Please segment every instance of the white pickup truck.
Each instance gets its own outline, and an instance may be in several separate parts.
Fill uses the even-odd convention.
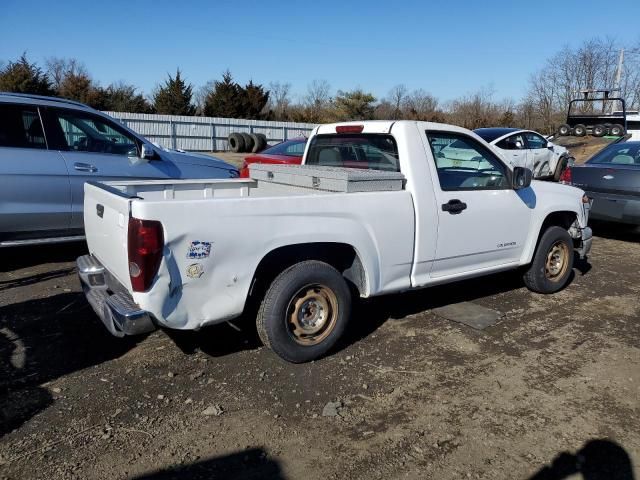
[[[564,287],[571,275],[575,251],[582,257],[590,251],[592,233],[587,225],[589,201],[581,189],[531,180],[531,170],[518,167],[511,170],[495,150],[473,132],[455,126],[413,121],[366,121],[318,126],[309,138],[302,166],[259,166],[252,170],[252,179],[213,180],[133,181],[103,184],[87,183],[85,189],[84,221],[90,254],[77,259],[79,274],[88,301],[111,333],[120,336],[147,332],[159,326],[172,329],[194,330],[254,312],[260,339],[286,361],[303,362],[323,356],[342,335],[349,320],[353,296],[367,297],[415,289],[522,267],[525,286],[539,293],[553,293]],[[471,154],[447,159],[447,145],[454,143]]]

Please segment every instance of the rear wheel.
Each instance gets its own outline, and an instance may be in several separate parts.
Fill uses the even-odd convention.
[[[262,300],[256,321],[258,334],[263,343],[286,361],[300,363],[316,359],[327,353],[341,337],[344,332],[350,316],[351,306],[351,293],[343,276],[332,266],[320,261],[305,261],[294,265],[284,271],[273,281]]]
[[[615,136],[622,136],[624,133],[624,128],[622,125],[618,124],[614,124],[610,129],[610,135]]]
[[[595,125],[592,130],[592,135],[595,137],[601,137],[605,135],[607,130],[604,125]]]
[[[582,124],[578,124],[577,126],[576,124],[573,130],[573,133],[575,136],[582,137],[586,135],[587,131],[586,126]]]
[[[567,124],[563,124],[559,126],[558,131],[558,135],[561,136],[566,136],[570,135],[571,131],[571,127]]]
[[[531,290],[538,293],[548,294],[557,292],[566,285],[572,272],[574,256],[573,247],[573,242],[569,234],[564,228],[556,226],[550,226],[543,234],[538,245],[532,262],[523,277],[525,285]]]

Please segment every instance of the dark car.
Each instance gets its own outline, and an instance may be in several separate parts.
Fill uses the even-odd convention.
[[[307,139],[302,137],[285,141],[270,147],[256,154],[246,157],[240,171],[240,177],[245,178],[249,178],[249,165],[253,163],[274,164],[301,164]]]
[[[566,170],[561,179],[564,183],[569,183],[584,190],[593,199],[593,203],[590,215],[591,219],[640,225],[640,140],[612,144],[595,155],[584,164],[575,166]]]

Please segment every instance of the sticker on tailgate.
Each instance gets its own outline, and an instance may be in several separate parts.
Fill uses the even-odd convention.
[[[192,241],[189,247],[187,254],[187,259],[201,259],[206,258],[210,256],[211,248],[211,242]]]

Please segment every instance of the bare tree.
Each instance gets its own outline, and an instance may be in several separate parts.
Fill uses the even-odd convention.
[[[308,121],[313,122],[318,122],[323,120],[331,100],[330,92],[331,90],[330,84],[325,80],[315,80],[308,85],[307,92],[303,99],[303,103],[306,108]]]
[[[270,95],[269,104],[269,108],[273,113],[276,120],[288,120],[287,112],[291,103],[290,93],[291,89],[291,83],[270,82],[269,87]]]
[[[47,73],[55,90],[59,90],[68,77],[89,77],[88,71],[84,63],[74,58],[68,58],[48,57],[45,62]]]
[[[407,117],[418,120],[441,121],[441,113],[438,109],[439,102],[434,96],[422,89],[418,89],[405,96],[404,103],[404,107]]]
[[[405,99],[407,95],[408,91],[407,87],[403,84],[398,84],[393,87],[388,93],[387,102],[393,106],[392,119],[397,119],[402,118],[403,114],[402,109]]]

